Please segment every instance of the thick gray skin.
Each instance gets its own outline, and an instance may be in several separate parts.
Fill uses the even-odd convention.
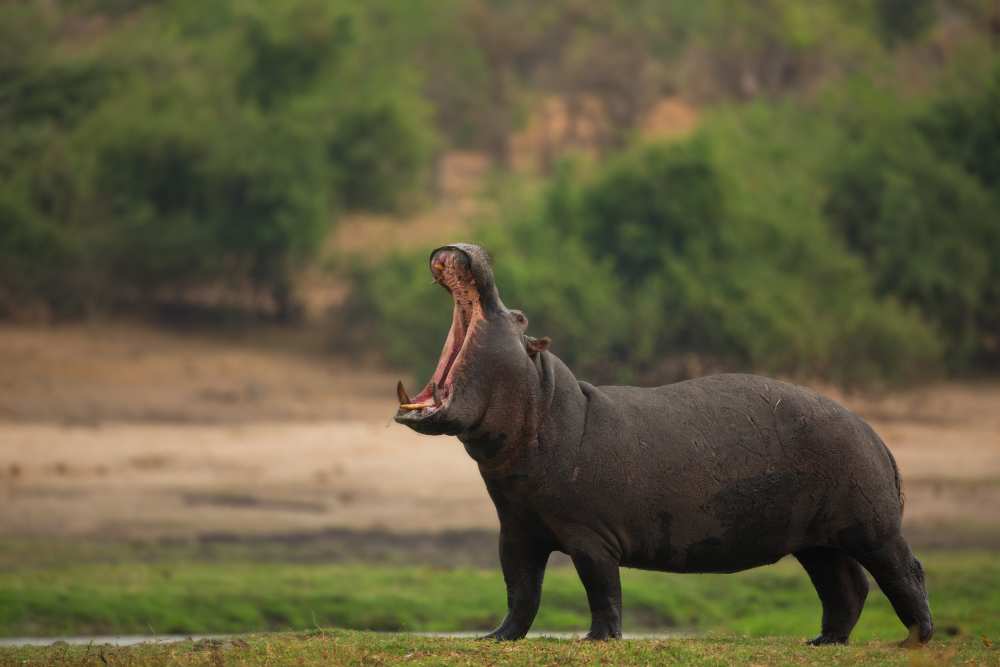
[[[578,380],[552,352],[534,350],[524,334],[526,319],[500,302],[486,254],[476,246],[452,245],[434,252],[459,250],[467,256],[487,318],[475,332],[476,347],[457,371],[454,402],[427,418],[400,410],[395,419],[423,433],[457,435],[478,465],[500,519],[500,556],[508,594],[508,615],[489,638],[509,640],[523,638],[537,613],[546,561],[553,550],[569,554],[586,589],[592,615],[589,640],[621,637],[620,566],[675,572],[733,572],[771,563],[791,553],[802,563],[817,590],[823,609],[821,633],[811,644],[846,643],[864,605],[869,586],[862,565],[873,576],[910,632],[906,644],[927,642],[933,631],[922,569],[900,532],[902,505],[899,475],[891,453],[864,420],[836,403],[802,387],[753,375],[716,375],[656,388],[594,386]]]

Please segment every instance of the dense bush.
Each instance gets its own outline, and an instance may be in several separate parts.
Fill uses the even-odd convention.
[[[270,291],[282,316],[291,309],[289,284],[294,263],[310,256],[322,238],[327,223],[329,193],[323,186],[329,175],[320,148],[307,136],[301,136],[273,119],[205,116],[193,125],[188,114],[178,109],[151,114],[142,120],[128,122],[143,115],[129,116],[124,128],[116,113],[107,120],[116,123],[112,132],[102,127],[90,128],[89,138],[94,141],[92,191],[84,208],[98,215],[106,236],[95,248],[103,260],[108,280],[119,280],[144,294],[159,288],[180,288],[223,279],[231,282],[248,281],[253,287]]]
[[[907,377],[945,362],[953,369],[1000,367],[1000,71],[983,65],[996,59],[994,7],[981,2],[850,0],[834,4],[768,0],[744,6],[726,0],[612,3],[555,0],[542,6],[529,0],[347,0],[243,1],[80,0],[74,3],[26,2],[0,4],[0,310],[38,302],[68,313],[229,285],[269,296],[279,315],[293,313],[293,286],[339,213],[352,209],[400,212],[421,199],[432,154],[442,144],[487,151],[500,166],[514,162],[514,133],[555,96],[565,117],[546,124],[535,148],[549,181],[500,191],[498,218],[480,224],[473,235],[492,250],[506,301],[527,310],[535,333],[554,336],[555,350],[584,374],[600,379],[653,381],[685,372],[677,359],[699,359],[704,367],[748,368],[850,381]],[[391,360],[428,370],[447,327],[447,298],[428,284],[423,252],[356,269],[355,315],[371,319]],[[669,144],[635,145],[639,128],[657,103],[678,92],[699,106],[702,128],[696,136]],[[584,144],[599,160],[561,163],[558,156]]]
[[[725,214],[722,185],[704,141],[696,140],[674,145],[654,145],[614,160],[576,200],[576,211],[571,204],[559,206],[560,218],[551,221],[565,232],[582,236],[593,255],[613,260],[617,272],[628,286],[637,288],[650,279],[671,269],[676,259],[691,256],[717,255],[721,250]]]
[[[348,110],[338,120],[327,143],[327,152],[331,163],[335,165],[332,181],[342,206],[349,208],[386,211],[398,209],[404,202],[406,196],[415,192],[420,184],[420,177],[428,157],[428,141],[421,126],[422,120],[411,111],[389,101],[380,101],[370,106]]]
[[[600,165],[565,163],[537,196],[514,197],[496,220],[479,225],[473,237],[493,251],[505,301],[528,312],[533,333],[554,337],[553,349],[584,375],[602,380],[656,381],[690,372],[677,359],[701,359],[693,369],[733,368],[822,377],[847,383],[906,379],[948,368],[959,371],[992,369],[1000,359],[996,332],[1000,321],[1000,192],[994,167],[1000,116],[996,113],[1000,76],[981,86],[954,87],[931,100],[907,99],[862,81],[848,81],[807,101],[762,104],[714,114],[694,138],[666,144],[640,145]],[[390,265],[406,276],[375,271],[360,277],[366,296],[377,310],[376,323],[393,361],[427,370],[447,327],[447,301],[422,280],[426,258],[395,256]],[[420,332],[402,343],[397,331]],[[406,298],[399,298],[398,288],[405,282]]]
[[[977,179],[990,197],[989,209],[984,219],[973,226],[977,234],[983,241],[989,261],[988,276],[982,286],[975,317],[976,337],[976,359],[995,368],[1000,367],[1000,65],[993,67],[988,81],[973,80],[966,90],[950,91],[918,120],[918,124],[942,159],[953,161]]]
[[[180,293],[192,287],[229,285],[268,294],[278,316],[289,316],[294,309],[292,284],[340,209],[393,209],[422,187],[432,136],[417,80],[408,62],[385,59],[378,24],[392,5],[381,6],[378,17],[352,3],[326,3],[301,0],[295,3],[217,3],[207,14],[190,1],[123,8],[129,28],[108,27],[105,35],[65,52],[26,42],[4,62],[0,94],[0,206],[4,217],[0,240],[0,306],[41,301],[64,313],[120,302]],[[4,35],[16,40],[18,25],[42,43],[58,40],[66,24],[87,19],[85,13],[30,3],[3,7]]]
[[[1000,189],[1000,64],[989,70],[986,76],[972,76],[972,80],[964,83],[964,88],[955,84],[944,91],[928,110],[919,116],[916,122],[922,133],[930,142],[941,158],[955,162],[974,176],[988,189],[995,193]]]
[[[986,309],[997,309],[996,303],[988,303],[988,289],[998,276],[992,272],[991,262],[1000,248],[996,242],[997,210],[978,183],[954,164],[939,160],[917,136],[909,136],[907,141],[894,145],[881,137],[859,147],[854,154],[836,166],[826,212],[850,249],[863,258],[872,273],[877,291],[918,307],[927,319],[937,324],[954,363],[961,364],[974,357],[981,333],[978,322]]]
[[[829,193],[823,209],[831,224],[852,251],[864,260],[878,291],[915,307],[938,329],[952,367],[960,369],[995,367],[1000,360],[1000,286],[1000,170],[996,167],[1000,152],[1000,69],[993,69],[991,76],[982,76],[983,69],[960,71],[961,76],[974,78],[959,85],[951,81],[936,98],[877,122],[854,123],[851,146],[829,168]]]
[[[736,141],[721,127],[687,142],[636,148],[588,176],[565,168],[539,199],[515,206],[498,221],[480,226],[476,238],[492,251],[503,296],[508,305],[525,309],[535,334],[553,336],[553,349],[583,375],[603,380],[653,382],[692,372],[677,361],[692,354],[714,368],[737,368],[826,377],[845,382],[908,377],[933,367],[940,352],[935,334],[918,315],[875,293],[861,263],[834,239],[815,210],[811,220],[790,221],[748,216],[737,201],[739,192],[724,185],[743,164],[727,163],[713,149],[717,142]],[[376,311],[388,354],[396,362],[426,371],[447,328],[447,300],[434,294],[441,290],[425,284],[425,257],[396,257],[361,280]],[[778,233],[783,224],[796,227],[795,233]],[[758,192],[758,196],[780,196],[781,192]]]
[[[924,33],[933,25],[937,9],[935,0],[876,0],[873,4],[875,24],[882,38],[890,45],[914,39]]]
[[[496,263],[496,275],[504,302],[511,308],[526,308],[532,333],[555,337],[560,355],[568,362],[608,372],[608,350],[623,340],[623,327],[627,322],[625,306],[618,299],[620,286],[609,263],[595,262],[578,242],[570,239],[561,244],[553,229],[527,222],[538,217],[539,211],[520,210],[524,223],[501,227],[484,227],[478,241],[488,248]],[[427,252],[397,253],[374,265],[357,265],[354,272],[355,290],[350,318],[354,327],[364,330],[374,325],[379,349],[393,364],[425,377],[433,371],[451,322],[451,300],[441,288],[427,280]]]

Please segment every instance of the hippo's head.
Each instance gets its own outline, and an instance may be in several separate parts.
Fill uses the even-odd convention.
[[[479,245],[453,244],[435,249],[430,256],[430,270],[434,281],[449,291],[454,301],[452,320],[436,369],[426,386],[414,397],[409,397],[400,382],[397,388],[400,405],[394,420],[421,433],[457,435],[506,431],[504,422],[519,422],[525,399],[532,395],[530,379],[537,376],[532,358],[547,346],[548,339],[537,340],[526,336],[527,319],[520,311],[510,310],[503,304],[496,287],[489,257]]]

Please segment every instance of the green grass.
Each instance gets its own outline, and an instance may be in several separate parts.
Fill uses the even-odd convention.
[[[695,639],[635,640],[601,643],[548,639],[533,639],[515,643],[483,642],[345,631],[315,632],[304,634],[253,635],[233,640],[189,642],[123,648],[92,646],[67,646],[0,649],[0,665],[88,665],[101,666],[178,665],[435,665],[442,664],[475,665],[505,664],[514,665],[768,665],[887,665],[932,666],[947,664],[1000,664],[999,650],[976,638],[947,639],[918,650],[904,650],[880,641],[844,647],[808,647],[791,638],[752,638],[733,636],[712,636]]]
[[[505,594],[499,569],[445,568],[388,565],[255,562],[234,553],[221,560],[198,558],[189,553],[162,550],[140,560],[133,551],[118,559],[80,557],[74,565],[52,550],[31,559],[24,546],[8,545],[0,547],[0,636],[48,635],[233,633],[337,627],[362,630],[447,631],[488,629],[500,620],[505,609]],[[684,575],[623,570],[625,631],[677,629],[698,633],[719,632],[759,637],[778,636],[800,639],[817,634],[821,607],[805,574],[794,560],[787,559],[773,566],[733,575]],[[1000,640],[1000,560],[991,552],[934,552],[923,555],[939,637],[988,637]],[[586,597],[572,568],[553,566],[546,575],[543,600],[534,629],[584,631],[589,625]],[[894,641],[906,634],[883,595],[874,586],[854,637],[858,641]]]

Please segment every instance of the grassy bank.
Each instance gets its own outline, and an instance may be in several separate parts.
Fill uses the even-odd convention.
[[[0,635],[134,634],[232,633],[334,627],[364,630],[447,631],[488,629],[503,616],[505,601],[502,579],[498,569],[449,568],[387,564],[299,563],[277,560],[253,561],[248,553],[231,552],[221,559],[206,558],[189,551],[160,549],[141,556],[136,550],[84,550],[81,559],[53,558],[40,547],[35,559],[24,544],[0,546]],[[821,608],[804,572],[793,559],[787,559],[774,566],[733,575],[682,575],[623,570],[626,631],[677,629],[699,632],[803,638],[817,633]],[[990,552],[934,552],[923,554],[939,636],[1000,638],[1000,559]],[[535,629],[584,631],[590,623],[584,593],[571,567],[550,567]],[[857,641],[893,641],[905,634],[885,598],[874,589],[854,636]]]
[[[815,665],[871,664],[886,665],[1000,664],[1000,651],[978,638],[948,639],[916,651],[900,649],[880,641],[845,647],[807,647],[797,640],[724,636],[690,639],[634,640],[606,643],[596,643],[549,639],[532,639],[514,644],[431,638],[346,631],[316,632],[305,634],[255,635],[233,640],[189,642],[123,648],[70,646],[0,649],[0,665],[213,665],[370,665],[393,664],[421,665],[440,664],[580,665],[589,664],[638,665],[721,665],[778,664]]]

